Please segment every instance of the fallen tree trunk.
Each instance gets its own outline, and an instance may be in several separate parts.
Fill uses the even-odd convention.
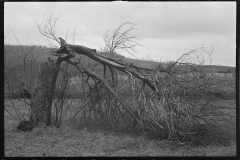
[[[86,56],[104,65],[106,65],[112,67],[121,71],[127,74],[131,77],[133,76],[139,79],[145,83],[154,91],[158,90],[157,89],[154,83],[156,83],[155,82],[137,73],[132,70],[134,68],[138,70],[147,70],[153,72],[155,72],[155,70],[147,69],[132,65],[127,65],[123,63],[118,62],[110,58],[107,58],[101,55],[99,55],[97,54],[95,49],[91,49],[83,46],[77,45],[70,45],[66,43],[66,41],[61,38],[58,39],[61,41],[61,47],[55,53],[55,55],[66,57],[70,58],[73,57],[77,60],[78,54],[81,54]]]
[[[101,55],[97,54],[95,49],[91,49],[83,46],[77,45],[70,45],[66,43],[66,41],[61,38],[58,39],[61,41],[61,45],[60,49],[59,49],[52,54],[59,57],[55,60],[58,61],[60,60],[57,60],[61,57],[63,59],[67,62],[77,67],[89,76],[93,78],[94,79],[101,81],[112,95],[114,95],[119,102],[126,111],[139,123],[141,122],[140,118],[137,113],[132,110],[121,98],[108,83],[106,80],[99,75],[95,73],[80,65],[79,64],[78,59],[77,59],[79,54],[85,55],[86,56],[102,64],[108,66],[111,70],[111,67],[123,72],[129,75],[130,78],[133,79],[133,77],[140,79],[143,83],[148,85],[153,91],[156,91],[157,89],[154,81],[147,78],[133,71],[134,67],[138,71],[142,70],[146,70],[154,72],[154,70],[147,69],[141,68],[137,66],[132,65],[128,65],[114,60],[115,59],[108,58]],[[75,58],[75,62],[71,61],[70,58]]]
[[[84,55],[100,63],[105,66],[108,66],[111,72],[112,79],[114,82],[114,75],[117,72],[113,72],[112,68],[116,69],[125,73],[133,80],[133,77],[137,78],[143,82],[143,83],[148,85],[155,92],[157,89],[154,81],[147,78],[137,73],[141,70],[146,70],[150,71],[150,69],[146,69],[142,68],[132,65],[130,65],[115,61],[114,59],[108,58],[97,54],[95,49],[91,49],[83,46],[75,45],[70,45],[65,42],[62,38],[59,38],[61,42],[61,47],[57,51],[52,54],[59,57],[54,61],[49,58],[48,70],[51,70],[51,74],[47,75],[46,76],[44,72],[49,72],[47,71],[43,71],[42,75],[40,75],[40,82],[38,91],[36,93],[36,98],[33,104],[32,115],[31,120],[34,127],[40,122],[45,122],[47,126],[51,125],[51,120],[52,104],[54,96],[54,92],[56,87],[56,83],[58,75],[60,68],[61,62],[65,61],[75,66],[80,70],[81,70],[90,77],[96,80],[101,81],[109,92],[118,100],[121,105],[131,116],[135,120],[139,123],[143,122],[138,113],[138,112],[129,107],[119,95],[112,87],[109,83],[105,78],[105,76],[102,77],[94,72],[80,65],[77,58],[78,58],[80,54]],[[75,58],[75,62],[71,61],[70,58]],[[137,68],[137,72],[133,70]],[[155,70],[151,70],[152,72]]]

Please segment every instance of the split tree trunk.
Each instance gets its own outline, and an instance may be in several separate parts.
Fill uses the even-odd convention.
[[[40,74],[39,75],[39,83],[36,89],[35,93],[35,97],[32,104],[31,109],[32,112],[30,120],[32,123],[33,127],[37,126],[39,124],[44,124],[47,126],[51,125],[52,102],[54,97],[54,93],[57,79],[60,67],[60,65],[62,61],[61,59],[57,59],[57,60],[53,62],[54,61],[49,60],[49,63],[45,63],[43,68]]]

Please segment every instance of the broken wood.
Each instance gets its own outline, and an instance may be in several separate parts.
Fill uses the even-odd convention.
[[[145,70],[154,72],[154,70],[142,68],[134,65],[128,65],[115,60],[110,58],[105,57],[96,53],[96,49],[91,49],[84,46],[76,45],[71,45],[67,44],[65,40],[61,38],[59,38],[59,39],[61,43],[61,47],[53,53],[54,55],[59,57],[55,60],[55,65],[60,63],[61,61],[65,61],[75,66],[80,70],[88,75],[94,79],[101,81],[112,95],[114,95],[119,102],[126,111],[139,123],[141,123],[141,120],[137,113],[129,107],[127,105],[108,83],[106,80],[99,75],[95,73],[80,65],[79,64],[78,59],[77,59],[79,54],[85,55],[86,56],[104,65],[104,69],[107,65],[111,71],[112,73],[112,71],[111,67],[121,71],[127,74],[132,79],[133,77],[137,78],[143,82],[143,83],[148,85],[153,91],[157,91],[157,87],[156,86],[155,81],[149,79],[133,70],[134,69],[135,69],[139,72],[141,70]],[[70,58],[74,58],[75,62],[71,61]],[[49,109],[51,104],[49,101],[49,102]],[[113,79],[113,74],[112,77]]]
[[[134,68],[138,70],[146,70],[150,71],[155,72],[154,70],[142,68],[137,66],[132,65],[130,66],[120,62],[114,60],[110,58],[110,59],[101,55],[97,54],[95,49],[91,49],[84,46],[76,45],[70,45],[66,43],[66,41],[61,38],[58,39],[61,41],[61,48],[56,51],[55,52],[57,56],[62,56],[60,55],[64,54],[63,58],[77,58],[79,53],[86,56],[100,63],[105,65],[110,66],[123,72],[129,75],[129,76],[133,76],[139,79],[145,83],[154,91],[158,90],[157,89],[156,86],[153,81],[131,70]]]

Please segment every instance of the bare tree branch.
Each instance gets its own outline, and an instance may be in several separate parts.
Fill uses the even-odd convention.
[[[130,36],[130,33],[137,28],[134,27],[138,24],[133,24],[129,22],[124,22],[126,23],[122,23],[117,29],[114,29],[110,34],[108,30],[104,38],[105,44],[103,51],[107,52],[112,53],[120,51],[124,51],[130,54],[136,58],[132,53],[132,52],[136,52],[135,47],[139,46],[143,46],[138,42],[140,40],[135,36]],[[124,30],[124,27],[128,25],[130,25],[130,27]]]

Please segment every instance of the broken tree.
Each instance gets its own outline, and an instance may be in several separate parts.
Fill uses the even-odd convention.
[[[61,91],[61,104],[59,108],[63,111],[63,101],[74,101],[63,96],[67,87],[68,91],[72,89],[77,94],[80,101],[77,105],[73,107],[74,112],[71,118],[75,121],[88,122],[92,120],[98,121],[103,119],[110,123],[113,128],[120,124],[118,119],[122,118],[124,124],[130,124],[133,130],[138,129],[145,131],[150,130],[162,136],[183,141],[195,134],[192,130],[194,125],[202,123],[202,121],[206,108],[211,108],[211,102],[216,98],[209,93],[210,88],[210,79],[201,80],[196,72],[204,75],[204,60],[203,53],[206,52],[210,61],[212,52],[207,52],[203,47],[196,49],[184,54],[175,62],[166,68],[162,67],[152,69],[148,68],[143,68],[132,64],[128,64],[108,56],[104,56],[95,50],[84,46],[68,44],[63,38],[56,38],[55,25],[57,19],[53,19],[51,14],[42,28],[41,25],[37,24],[40,32],[49,39],[59,43],[61,47],[54,51],[53,55],[57,57],[55,60],[49,59],[49,64],[40,76],[41,82],[37,90],[35,102],[32,108],[32,120],[36,125],[40,121],[44,122],[49,125],[58,123],[52,123],[53,119],[52,108],[57,81],[61,67],[62,62],[69,64],[78,70],[75,78],[81,79],[70,89],[71,84],[68,81],[64,82],[65,89]],[[131,50],[138,44],[135,36],[129,36],[128,33],[134,29],[134,24],[128,30],[120,31],[125,24],[132,24],[130,23],[123,23],[119,28],[115,29],[112,36],[107,34],[104,38],[105,46],[103,51],[108,53],[108,55],[115,54],[115,50],[122,50],[126,51]],[[55,121],[61,119],[56,108]],[[120,79],[121,76],[129,78]],[[71,74],[65,70],[66,74]],[[78,87],[81,91],[76,91]]]
[[[95,49],[91,49],[83,46],[77,45],[70,45],[66,43],[66,41],[61,38],[58,39],[61,41],[61,47],[52,54],[58,57],[55,61],[51,61],[52,63],[53,73],[52,78],[52,82],[49,88],[48,94],[46,102],[47,102],[46,107],[47,105],[46,112],[46,116],[47,118],[46,125],[51,125],[51,111],[52,103],[54,95],[54,91],[57,77],[61,62],[65,61],[75,66],[90,77],[102,83],[107,89],[119,102],[124,109],[139,123],[141,122],[140,115],[126,104],[119,94],[115,90],[113,86],[106,80],[104,75],[100,75],[88,69],[81,64],[78,58],[81,54],[86,56],[102,64],[105,70],[106,66],[112,71],[115,69],[127,74],[132,81],[136,78],[142,81],[143,84],[149,86],[153,91],[157,91],[156,81],[149,79],[142,75],[146,71],[154,73],[154,70],[142,68],[134,65],[130,65],[119,62],[111,58],[108,58],[101,55],[97,54]],[[116,72],[112,72],[112,78],[116,77]],[[74,61],[70,60],[74,57]]]

